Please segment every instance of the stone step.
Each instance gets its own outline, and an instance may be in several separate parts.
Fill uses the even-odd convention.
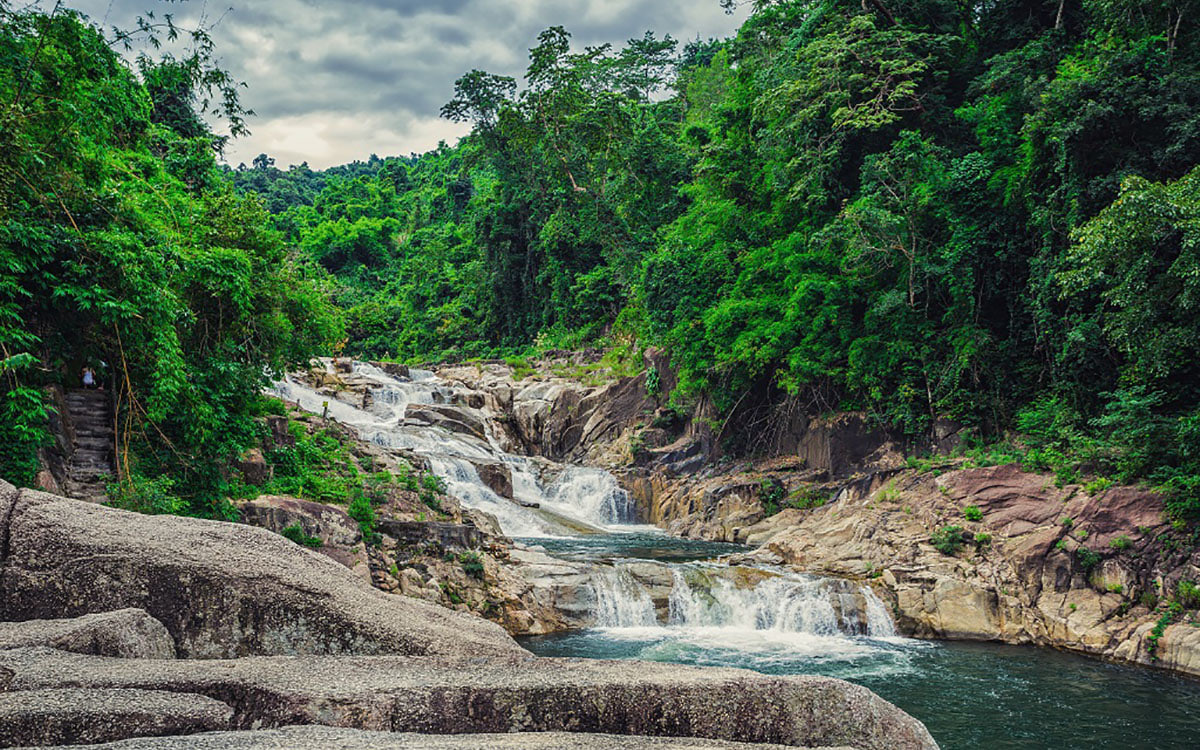
[[[103,436],[101,435],[91,434],[80,437],[77,432],[76,446],[76,450],[106,451],[112,448],[112,435]]]

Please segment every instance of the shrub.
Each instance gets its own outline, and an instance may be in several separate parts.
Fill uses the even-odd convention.
[[[1200,587],[1193,582],[1189,581],[1180,581],[1177,588],[1177,600],[1181,605],[1185,609],[1191,610],[1200,609]]]
[[[993,538],[990,534],[979,532],[974,537],[976,545],[981,547],[990,545]]]
[[[297,544],[314,549],[318,549],[324,546],[323,540],[318,537],[307,535],[299,524],[294,524],[285,528],[281,531],[281,535]]]
[[[1113,583],[1107,585],[1107,591],[1111,593],[1122,594],[1123,592],[1123,585],[1118,583]]]
[[[375,531],[375,524],[376,518],[374,508],[369,500],[364,496],[359,495],[351,503],[348,510],[348,515],[358,522],[364,541],[368,546],[379,546],[382,541],[381,535]]]
[[[1139,603],[1151,610],[1157,609],[1159,598],[1155,591],[1147,590],[1142,592],[1139,598]]]
[[[983,516],[982,510],[977,505],[968,505],[963,509],[963,514],[967,521],[974,522],[978,522],[982,520]]]
[[[469,551],[458,556],[458,561],[465,572],[472,577],[479,579],[483,579],[484,575],[484,565],[481,557],[479,553],[474,551]]]
[[[1101,560],[1100,555],[1086,546],[1080,546],[1076,551],[1076,556],[1081,568],[1085,574],[1089,573],[1098,566]]]
[[[1073,519],[1069,517],[1064,517],[1060,522],[1063,527],[1069,529],[1073,527],[1074,523]]]
[[[962,526],[952,525],[947,525],[936,531],[931,535],[930,540],[933,546],[940,552],[949,556],[954,556],[962,547],[964,543],[963,530]]]
[[[1103,477],[1094,480],[1084,485],[1084,491],[1089,495],[1095,496],[1110,488],[1114,484],[1113,480]]]
[[[1113,550],[1122,551],[1130,549],[1132,545],[1132,543],[1129,537],[1125,535],[1121,535],[1110,541],[1109,545]]]
[[[123,482],[108,485],[107,492],[109,500],[106,504],[112,507],[149,515],[183,515],[187,510],[187,503],[176,494],[174,480],[167,476],[151,477],[143,476],[135,472],[130,474]]]
[[[780,504],[786,494],[786,488],[780,480],[772,477],[761,479],[759,490],[759,499],[767,516],[777,515],[782,509]]]

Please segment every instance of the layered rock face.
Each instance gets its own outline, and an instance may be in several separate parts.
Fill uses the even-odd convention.
[[[900,628],[919,637],[986,640],[1047,645],[1200,675],[1200,629],[1185,621],[1166,628],[1152,657],[1148,639],[1160,615],[1153,609],[1158,599],[1172,595],[1181,580],[1200,581],[1200,554],[1173,541],[1175,532],[1164,519],[1161,499],[1152,493],[1132,488],[1113,488],[1093,496],[1076,486],[1056,488],[1052,479],[1010,466],[956,470],[938,477],[906,473],[847,492],[829,506],[810,511],[788,510],[744,531],[747,542],[760,546],[756,559],[780,561],[809,572],[871,580],[893,603]],[[960,550],[952,556],[936,549],[930,541],[936,531],[956,526]],[[977,506],[981,520],[967,520],[964,508]]]
[[[94,744],[142,737],[125,747],[649,747],[722,748],[741,741],[793,746],[918,749],[937,747],[922,724],[864,688],[817,677],[771,677],[738,670],[690,668],[673,665],[534,658],[498,627],[469,615],[374,590],[340,564],[261,529],[182,518],[146,517],[0,484],[0,610],[10,623],[0,627],[0,747],[71,742]],[[527,743],[489,734],[567,732],[565,740],[537,735]],[[323,725],[352,731],[348,734],[306,728],[257,733],[297,725]],[[675,743],[603,735],[703,738]],[[377,743],[359,731],[410,733]],[[481,734],[480,741],[414,736]],[[224,731],[195,741],[191,734]]]

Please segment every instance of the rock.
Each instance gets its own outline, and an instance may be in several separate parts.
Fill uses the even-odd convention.
[[[955,470],[937,477],[911,472],[877,474],[870,484],[840,493],[836,502],[815,510],[787,510],[742,532],[747,543],[763,545],[751,556],[764,565],[776,559],[804,572],[858,579],[881,571],[876,591],[894,606],[898,628],[909,636],[1037,644],[1150,665],[1145,639],[1158,616],[1137,602],[1144,591],[1171,590],[1179,580],[1193,579],[1200,563],[1200,551],[1177,554],[1157,540],[1174,532],[1163,518],[1162,496],[1139,488],[1114,487],[1093,498],[1076,487],[1058,488],[1052,476],[1029,473],[1015,465]],[[1194,675],[1200,672],[1200,630],[1184,627],[1171,635],[1157,665]],[[966,544],[955,556],[943,554],[930,544],[931,533],[952,524],[964,527]],[[981,510],[980,521],[967,521],[963,509],[972,504]],[[1079,561],[1084,547],[1095,559],[1086,570]]]
[[[401,521],[390,519],[384,519],[377,522],[377,527],[382,533],[395,539],[401,545],[436,545],[445,550],[461,551],[480,548],[484,542],[483,533],[474,525],[434,522]]]
[[[174,642],[166,628],[142,609],[125,609],[66,620],[36,620],[13,623],[0,623],[0,649],[42,646],[83,654],[132,659],[174,659],[176,655]]]
[[[35,487],[40,490],[55,494],[61,493],[61,489],[58,481],[50,470],[46,469],[42,469],[37,472],[35,480]]]
[[[302,724],[324,724],[357,729],[442,734],[570,731],[655,736],[682,736],[791,745],[849,745],[867,750],[912,750],[937,747],[922,724],[865,688],[834,679],[810,676],[778,677],[740,670],[626,661],[506,657],[253,657],[227,661],[164,661],[115,660],[40,649],[0,651],[0,666],[15,671],[11,691],[39,691],[68,683],[85,688],[160,690],[204,695],[232,706],[237,727],[275,727]]]
[[[786,746],[739,743],[697,739],[562,733],[522,733],[455,735],[444,736],[372,732],[315,726],[301,726],[265,731],[208,733],[183,737],[128,740],[104,745],[74,746],[68,750],[467,750],[663,750],[784,750]],[[848,748],[824,748],[818,750],[854,750]]]
[[[289,432],[289,421],[286,416],[266,416],[266,422],[270,435],[271,444],[276,448],[294,447],[297,439]]]
[[[9,539],[0,588],[0,608],[12,620],[59,619],[130,607],[142,608],[168,628],[182,658],[216,658],[263,654],[525,654],[499,626],[409,599],[376,592],[339,564],[262,528],[188,518],[140,515],[0,484],[0,537]]]
[[[360,579],[370,583],[370,569],[369,558],[358,523],[351,518],[343,508],[285,496],[263,496],[238,505],[243,523],[282,533],[285,528],[297,526],[309,537],[320,539],[323,544],[317,551],[351,570]]]
[[[233,709],[221,702],[198,694],[126,689],[77,689],[71,688],[0,692],[0,746],[55,745],[71,742],[93,744],[133,737],[152,737],[197,733],[231,728]]]
[[[271,480],[273,473],[272,467],[266,461],[261,451],[255,447],[244,452],[237,462],[237,466],[247,485],[258,487],[266,484]]]
[[[498,463],[476,464],[478,474],[482,482],[494,491],[498,495],[507,499],[513,499],[513,484],[511,470],[508,466]]]
[[[410,378],[410,368],[406,365],[395,363],[371,363],[375,366],[390,376],[394,378],[406,380]]]
[[[452,432],[486,440],[486,427],[478,413],[458,406],[430,404],[409,404],[405,413],[405,418]]]
[[[476,509],[464,508],[463,513],[464,522],[474,525],[478,530],[486,536],[501,539],[505,538],[502,528],[496,516],[481,510]]]
[[[854,471],[864,469],[868,458],[884,447],[889,438],[882,430],[870,427],[864,415],[848,413],[810,422],[799,442],[798,453],[809,467],[827,471],[834,476],[845,476]]]

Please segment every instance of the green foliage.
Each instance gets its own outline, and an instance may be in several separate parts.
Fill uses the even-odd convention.
[[[284,528],[281,532],[281,535],[297,544],[313,549],[319,549],[323,547],[325,543],[319,537],[309,536],[298,523]]]
[[[828,491],[816,486],[803,486],[789,493],[781,481],[774,478],[764,478],[760,484],[760,499],[763,504],[765,517],[771,517],[786,509],[809,510],[822,507],[830,501],[830,495]]]
[[[181,515],[187,508],[187,503],[177,495],[174,479],[166,476],[147,477],[134,473],[121,482],[110,484],[107,489],[108,506],[150,515]]]
[[[947,525],[937,530],[931,534],[930,541],[933,546],[944,555],[953,556],[957,554],[964,544],[964,531],[961,526],[953,525]]]
[[[972,522],[978,522],[982,520],[983,516],[983,511],[977,506],[973,505],[969,505],[964,508],[963,513],[965,520]]]
[[[1109,542],[1110,549],[1111,548],[1118,551],[1124,551],[1130,549],[1132,546],[1132,542],[1128,536],[1124,535],[1120,535]]]
[[[1192,581],[1181,580],[1177,586],[1176,599],[1184,609],[1191,610],[1195,610],[1200,609],[1200,588]]]
[[[205,115],[222,115],[234,136],[246,132],[236,81],[216,65],[212,43],[204,29],[182,30],[170,20],[143,19],[133,32],[112,31],[109,39],[77,13],[59,7],[47,14],[34,5],[0,11],[0,152],[0,394],[0,474],[28,485],[37,448],[45,444],[48,413],[42,385],[72,383],[82,361],[105,361],[120,412],[118,440],[126,477],[115,500],[130,507],[222,517],[230,512],[223,502],[229,460],[255,441],[253,418],[260,392],[274,374],[303,361],[339,335],[337,319],[320,291],[286,252],[257,197],[239,195],[222,182],[214,157],[226,142],[207,127]],[[191,51],[183,58],[136,53],[185,34]]]
[[[1086,546],[1082,545],[1076,549],[1076,558],[1081,568],[1085,575],[1089,574],[1100,564],[1101,560],[1100,555]]]
[[[1088,494],[1094,496],[1098,495],[1102,493],[1113,485],[1114,481],[1108,478],[1100,477],[1084,485],[1084,491]]]
[[[982,547],[989,546],[993,539],[991,535],[983,532],[979,532],[975,534],[974,540],[977,546]]]
[[[358,522],[364,542],[370,546],[379,546],[382,541],[381,535],[375,531],[376,514],[373,505],[365,496],[360,495],[352,500],[347,512],[350,517]]]
[[[458,557],[458,561],[463,569],[469,576],[482,580],[484,576],[484,566],[480,553],[473,551],[461,553]]]

